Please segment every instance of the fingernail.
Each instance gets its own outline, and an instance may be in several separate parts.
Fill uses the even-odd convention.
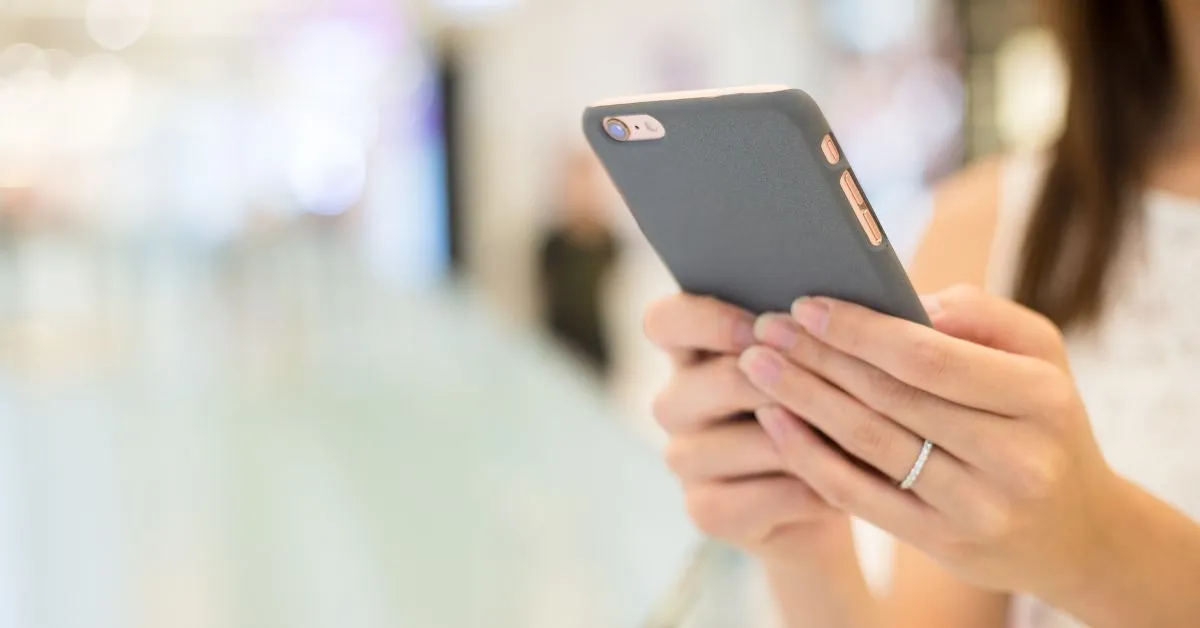
[[[778,381],[782,372],[782,366],[778,358],[771,350],[755,347],[743,353],[739,361],[739,367],[750,379],[753,383],[761,385],[770,385]]]
[[[935,318],[944,312],[940,298],[936,295],[926,295],[920,297],[921,302],[930,318]]]
[[[789,350],[795,345],[798,336],[795,324],[789,317],[778,315],[766,315],[758,318],[754,329],[757,340],[763,344],[783,350]]]
[[[754,345],[756,341],[755,336],[755,320],[748,315],[747,316],[738,318],[734,323],[733,336],[733,340],[738,350],[744,350]]]
[[[823,335],[827,327],[829,316],[829,308],[828,304],[818,299],[808,298],[797,300],[793,307],[793,316],[801,326],[814,335]]]
[[[789,435],[796,431],[796,426],[792,417],[780,407],[770,406],[756,410],[755,414],[758,421],[773,442],[778,445],[783,443]]]

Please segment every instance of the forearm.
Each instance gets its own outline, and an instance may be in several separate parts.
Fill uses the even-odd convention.
[[[1088,576],[1074,590],[1052,593],[1046,600],[1097,628],[1139,626],[1147,628],[1192,625],[1200,615],[1200,596],[1196,592],[1196,584],[1200,578],[1200,526],[1183,514],[1126,481],[1121,479],[1117,484],[1120,495],[1105,531],[1104,542],[1089,559]]]
[[[786,560],[763,560],[766,574],[786,628],[872,628],[877,624],[875,620],[878,604],[871,594],[861,570],[848,525],[845,530],[834,533]]]

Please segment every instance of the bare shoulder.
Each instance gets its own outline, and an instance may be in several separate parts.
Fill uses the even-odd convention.
[[[933,215],[909,270],[910,275],[918,292],[933,292],[962,282],[982,286],[985,280],[992,239],[997,222],[1003,158],[998,156],[981,159],[941,183],[935,191]]]

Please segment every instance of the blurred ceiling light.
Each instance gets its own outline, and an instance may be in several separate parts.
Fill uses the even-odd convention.
[[[93,54],[78,60],[62,86],[62,101],[64,109],[64,118],[59,130],[60,140],[67,152],[78,155],[103,149],[118,132],[135,99],[137,80],[132,70],[119,58],[110,54]]]
[[[48,71],[57,79],[65,78],[72,71],[75,59],[69,52],[59,49],[52,49],[44,51],[44,57]]]
[[[301,89],[306,98],[334,98],[348,94],[356,98],[373,94],[389,76],[385,76],[393,53],[387,41],[368,24],[352,20],[336,20],[311,24],[293,34],[286,45],[284,62],[288,81]]]
[[[153,0],[90,0],[86,11],[86,25],[88,33],[96,43],[109,50],[117,51],[128,47],[140,39],[148,30],[151,24],[153,15]]]
[[[999,136],[1007,147],[1022,150],[1034,150],[1046,147],[1058,136],[1065,120],[1067,85],[1066,70],[1053,35],[1043,29],[1029,29],[1018,33],[1003,44],[996,55],[997,77],[997,124]]]
[[[26,69],[12,78],[4,92],[4,99],[0,106],[0,143],[3,147],[5,159],[9,164],[20,164],[20,168],[29,171],[39,170],[47,163],[49,155],[53,152],[53,103],[56,83],[45,69]]]
[[[361,20],[348,18],[310,24],[289,35],[279,50],[274,63],[278,69],[272,76],[275,92],[272,96],[283,109],[313,111],[338,122],[340,127],[356,130],[362,146],[371,147],[378,140],[381,102],[395,89],[406,95],[419,87],[420,75],[419,56],[408,51],[403,43],[389,39],[381,28]]]
[[[42,68],[24,70],[11,78],[9,96],[23,114],[27,115],[39,112],[51,97],[56,85],[54,79],[48,71]],[[24,120],[24,125],[28,127],[28,120]]]
[[[36,45],[24,42],[9,45],[0,55],[0,76],[14,74],[23,70],[44,68],[47,64],[43,51]]]
[[[315,115],[295,117],[290,124],[290,146],[286,167],[286,178],[293,197],[306,212],[323,215],[337,215],[345,212],[361,199],[366,184],[366,159],[363,147],[356,133],[339,125],[335,121]]]
[[[466,16],[493,14],[497,12],[514,8],[518,5],[519,0],[436,0],[432,3],[440,9]]]

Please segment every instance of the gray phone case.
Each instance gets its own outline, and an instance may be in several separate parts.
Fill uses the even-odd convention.
[[[756,312],[788,311],[793,301],[800,296],[828,296],[857,303],[887,314],[928,325],[928,317],[886,237],[880,246],[870,244],[838,182],[849,166],[843,152],[840,163],[828,166],[819,144],[830,130],[820,109],[809,95],[799,90],[780,91],[589,107],[583,121],[586,137],[620,191],[643,232],[685,291],[716,297]],[[667,137],[658,141],[616,142],[605,133],[602,122],[607,116],[649,114],[663,123]]]

